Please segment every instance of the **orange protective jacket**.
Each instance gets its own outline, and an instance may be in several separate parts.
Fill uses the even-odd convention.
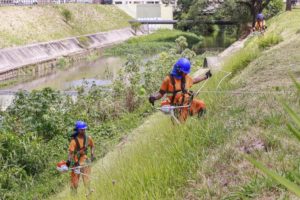
[[[193,78],[188,75],[184,76],[186,77],[182,79],[176,79],[170,75],[166,77],[165,77],[160,88],[160,93],[163,95],[167,93],[168,94],[172,94],[167,96],[167,100],[163,101],[161,105],[186,105],[191,104],[189,108],[183,108],[179,109],[180,113],[179,117],[179,121],[184,122],[187,118],[188,114],[193,115],[200,112],[201,110],[205,110],[206,107],[204,102],[200,100],[191,98],[191,92],[187,90],[190,89],[193,85]]]

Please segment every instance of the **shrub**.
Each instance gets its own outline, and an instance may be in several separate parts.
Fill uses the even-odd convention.
[[[265,14],[266,18],[270,18],[276,15],[280,12],[283,11],[284,6],[284,2],[281,0],[272,0],[268,5],[264,11],[264,16]]]
[[[60,69],[64,69],[66,67],[71,63],[68,62],[70,61],[65,58],[60,58],[57,63],[57,67]]]
[[[282,40],[283,42],[283,38],[280,35],[276,34],[269,34],[259,39],[258,44],[259,48],[264,49],[275,45],[281,42]]]
[[[79,36],[81,37],[77,37],[77,41],[78,40],[80,45],[84,48],[88,47],[89,45],[89,38],[85,36]]]
[[[65,8],[63,8],[61,12],[61,14],[63,18],[64,22],[65,21],[68,25],[71,20],[72,20],[73,16],[70,10],[69,10]]]
[[[135,34],[137,34],[137,32],[140,28],[142,24],[139,22],[133,22],[132,24],[131,22],[131,27],[134,31]]]

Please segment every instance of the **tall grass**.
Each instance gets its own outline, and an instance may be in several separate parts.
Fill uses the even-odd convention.
[[[132,19],[127,14],[119,9],[115,6],[109,6],[92,4],[67,4],[63,5],[54,5],[30,7],[26,6],[18,7],[0,7],[0,19],[1,23],[0,40],[0,48],[19,45],[23,45],[31,43],[48,41],[60,39],[68,37],[88,34],[124,28],[129,26],[128,20]]]
[[[113,157],[110,158],[109,164],[104,164],[99,167],[95,167],[97,171],[93,185],[95,192],[92,199],[172,199],[176,194],[177,190],[185,184],[187,178],[193,174],[210,148],[222,142],[226,136],[223,123],[218,123],[212,124],[212,120],[216,118],[198,120],[194,119],[190,121],[185,125],[180,127],[174,127],[169,118],[159,115],[155,115],[156,119],[150,122],[155,124],[144,129],[140,136],[134,139],[134,144],[130,144]],[[73,199],[68,195],[61,198],[68,199]]]
[[[155,114],[141,129],[136,131],[137,134],[132,139],[128,138],[129,144],[118,150],[97,166],[94,167],[94,179],[92,184],[96,191],[91,198],[93,199],[174,199],[179,189],[187,183],[187,178],[193,176],[205,157],[211,149],[225,142],[228,135],[228,131],[224,123],[224,115],[229,117],[230,113],[223,112],[220,116],[221,106],[229,105],[231,101],[230,98],[224,98],[224,95],[204,94],[202,96],[208,106],[208,116],[203,118],[191,118],[186,124],[179,126],[174,126],[169,118],[159,114]],[[214,89],[224,74],[217,72],[207,85],[207,89]],[[72,199],[68,192],[54,198],[65,199]],[[225,83],[223,87],[228,88],[231,86]],[[85,194],[83,189],[78,198]],[[194,88],[194,90],[198,89],[199,87]]]
[[[281,176],[276,172],[266,167],[260,162],[249,156],[245,156],[245,158],[249,161],[256,167],[263,172],[269,177],[273,179],[275,181],[284,186],[290,191],[297,195],[299,198],[300,196],[300,186],[296,185],[296,184],[287,178]],[[287,124],[287,126],[290,131],[295,137],[299,142],[300,140],[300,117],[290,106],[285,103],[283,103],[284,110],[287,112],[295,125],[293,125],[290,123]],[[293,80],[295,85],[298,90],[298,95],[300,91],[300,87],[298,82],[294,79]]]
[[[233,97],[217,94],[202,94],[201,98],[205,101],[208,106],[208,116],[200,119],[196,118],[190,119],[186,124],[179,126],[172,125],[170,119],[158,114],[154,116],[142,130],[128,146],[123,147],[121,151],[110,156],[108,163],[102,165],[97,167],[93,183],[96,192],[92,195],[94,199],[173,199],[178,196],[177,191],[186,184],[188,178],[193,176],[203,160],[212,148],[224,143],[228,138],[228,131],[226,128],[224,118],[229,118],[231,114],[221,108],[230,104]],[[224,65],[224,70],[236,73],[244,68],[262,52],[258,45],[259,41],[263,40],[266,36],[259,39],[255,39],[249,42],[245,48],[231,57]],[[225,75],[221,72],[216,72],[213,77],[207,84],[205,89],[215,89],[219,82]],[[229,89],[232,87],[228,82],[221,85],[223,89]],[[66,199],[72,199],[67,194],[60,197]],[[273,40],[267,40],[269,45],[273,45]],[[196,91],[199,87],[194,88]]]
[[[233,76],[234,75],[235,75],[240,71],[247,67],[249,63],[262,55],[264,50],[275,45],[276,45],[282,41],[283,41],[282,37],[278,34],[272,33],[267,33],[263,36],[252,38],[248,41],[246,43],[244,48],[230,57],[229,59],[225,61],[224,66],[231,70]]]
[[[136,133],[133,137],[128,139],[128,144],[121,147],[93,168],[95,170],[92,186],[96,189],[91,199],[176,199],[176,197],[183,196],[181,193],[187,182],[190,177],[194,177],[197,169],[201,166],[202,162],[211,151],[213,149],[228,141],[230,131],[227,127],[226,120],[233,115],[222,107],[230,106],[234,97],[226,94],[206,94],[201,94],[201,98],[205,101],[208,107],[208,113],[206,117],[200,119],[196,118],[190,118],[185,125],[177,126],[172,125],[170,119],[160,114],[156,114],[150,118],[146,124],[134,132]],[[231,56],[225,63],[223,69],[232,72],[233,76],[246,67],[252,61],[260,56],[266,48],[275,45],[281,40],[279,35],[274,36],[267,32],[264,36],[253,38],[246,44],[245,48]],[[215,72],[213,78],[206,84],[205,90],[215,89],[221,78],[225,75],[220,72]],[[54,198],[65,199],[74,199],[68,195],[68,191]],[[222,86],[223,89],[231,89],[232,85],[226,81]],[[77,198],[80,199],[84,194],[83,189]],[[199,87],[194,88],[196,91]]]
[[[106,50],[105,53],[106,55],[121,56],[126,56],[130,54],[143,56],[148,55],[154,55],[159,53],[163,51],[166,51],[175,46],[175,41],[178,37],[183,36],[187,39],[188,45],[190,48],[194,45],[202,41],[202,37],[200,37],[192,33],[188,33],[176,30],[171,30],[163,29],[149,35],[142,36],[129,39],[128,41],[120,45],[111,48]]]

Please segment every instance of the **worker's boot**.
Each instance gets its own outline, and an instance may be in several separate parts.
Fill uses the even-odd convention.
[[[199,118],[203,117],[206,113],[206,109],[205,108],[201,108],[198,113],[198,118]]]

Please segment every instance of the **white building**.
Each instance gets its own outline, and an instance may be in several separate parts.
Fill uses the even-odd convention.
[[[124,5],[129,4],[165,4],[167,3],[171,5],[175,5],[177,2],[177,0],[112,0],[113,4],[120,4]]]

